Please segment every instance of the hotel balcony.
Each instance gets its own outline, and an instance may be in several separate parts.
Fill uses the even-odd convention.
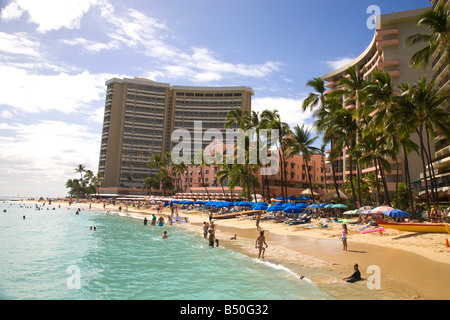
[[[399,35],[399,29],[397,28],[390,28],[392,29],[377,30],[376,33],[376,40],[379,41],[383,40],[383,37],[388,36]]]
[[[333,81],[331,82],[327,82],[325,85],[326,88],[333,89],[338,85],[338,82],[337,81]]]
[[[390,40],[385,40],[377,41],[376,45],[377,49],[377,50],[381,51],[384,47],[397,46],[401,43],[400,42],[399,39],[388,39]]]
[[[400,60],[396,59],[392,59],[394,60],[381,61],[378,63],[378,67],[379,71],[383,71],[383,70],[385,67],[398,66],[400,65]]]

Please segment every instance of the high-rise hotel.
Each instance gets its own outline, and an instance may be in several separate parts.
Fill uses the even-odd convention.
[[[393,88],[397,90],[398,86],[404,82],[412,84],[416,83],[420,77],[426,76],[431,80],[434,72],[431,67],[424,69],[414,69],[409,62],[410,57],[421,48],[420,44],[408,49],[405,45],[406,39],[411,35],[419,33],[425,34],[429,32],[425,27],[416,25],[420,18],[429,8],[423,8],[414,10],[384,14],[376,17],[377,26],[371,43],[360,56],[346,65],[322,76],[325,81],[329,93],[337,89],[339,79],[346,77],[346,71],[349,67],[356,66],[364,72],[364,79],[370,80],[374,70],[387,72],[391,75]],[[388,191],[394,192],[398,177],[403,182],[404,170],[404,159],[400,153],[396,161],[387,157],[392,167],[392,172],[386,173]],[[344,149],[342,155],[334,162],[336,176],[338,185],[345,182],[350,172],[349,158]],[[422,171],[419,155],[411,153],[409,157],[409,169],[412,181],[419,179]],[[363,176],[375,171],[373,164],[360,169]],[[348,110],[354,110],[356,106],[352,99],[348,99],[343,103]],[[410,138],[418,144],[418,134],[412,133]],[[329,185],[333,183],[331,171],[327,176]],[[431,152],[434,152],[434,145],[431,145]],[[357,169],[353,163],[353,173]]]
[[[205,87],[177,86],[141,78],[125,79],[114,78],[106,82],[106,97],[105,108],[98,173],[103,177],[100,189],[109,190],[111,194],[118,194],[118,188],[141,188],[144,179],[153,173],[147,165],[153,154],[163,154],[171,151],[173,144],[171,137],[173,131],[177,129],[187,129],[193,138],[194,121],[202,121],[202,128],[203,132],[211,128],[220,129],[225,127],[226,117],[230,111],[239,108],[251,112],[251,98],[254,93],[250,87],[243,86],[225,87]]]

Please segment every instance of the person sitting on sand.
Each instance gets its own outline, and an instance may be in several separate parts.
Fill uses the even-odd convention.
[[[356,282],[360,280],[361,280],[361,274],[359,270],[358,269],[358,264],[355,263],[354,267],[354,271],[351,276],[345,277],[342,279],[347,281],[345,282],[352,283]]]

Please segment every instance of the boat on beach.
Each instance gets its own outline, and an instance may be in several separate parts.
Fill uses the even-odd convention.
[[[252,211],[247,211],[235,212],[226,214],[222,214],[214,215],[211,217],[214,219],[229,219],[244,216],[248,216],[253,215],[262,210],[250,210]]]
[[[446,223],[398,223],[379,220],[377,224],[385,228],[394,229],[400,231],[414,232],[421,233],[450,233],[450,225]]]

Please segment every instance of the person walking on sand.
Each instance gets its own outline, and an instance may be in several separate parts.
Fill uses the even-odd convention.
[[[258,258],[264,259],[264,256],[265,250],[268,246],[265,240],[264,231],[261,231],[259,236],[257,237],[255,245],[255,248],[259,249]],[[266,247],[264,249],[264,244],[265,246]]]
[[[346,251],[347,251],[347,235],[348,233],[347,226],[348,225],[344,224],[342,226],[341,238],[343,245],[343,250]]]
[[[260,225],[261,217],[261,211],[258,211],[258,213],[256,213],[256,226],[257,230],[260,230],[261,229],[259,225]]]

